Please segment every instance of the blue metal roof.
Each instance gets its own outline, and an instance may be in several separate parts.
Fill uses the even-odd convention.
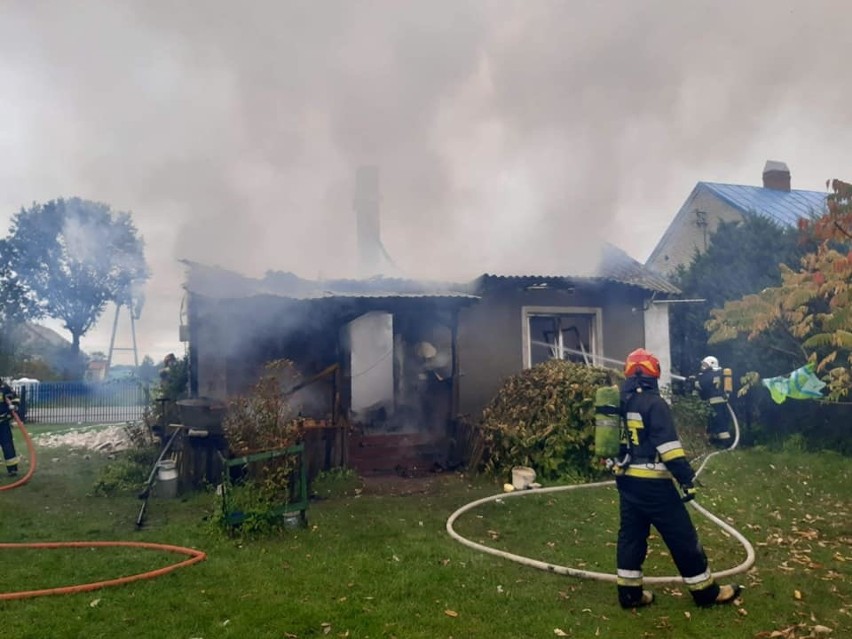
[[[765,216],[784,226],[796,226],[800,218],[809,218],[824,213],[827,193],[823,192],[800,190],[783,191],[754,186],[704,182],[698,182],[699,187],[704,187],[734,207],[745,213],[754,213]]]

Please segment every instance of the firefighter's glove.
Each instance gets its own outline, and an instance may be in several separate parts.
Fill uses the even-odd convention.
[[[685,484],[681,486],[683,493],[682,502],[685,503],[694,500],[697,494],[697,489],[694,485],[690,484]]]

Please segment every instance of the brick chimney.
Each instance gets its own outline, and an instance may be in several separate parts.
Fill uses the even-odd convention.
[[[791,175],[789,169],[785,163],[776,161],[767,161],[763,171],[763,188],[789,192],[791,189]]]

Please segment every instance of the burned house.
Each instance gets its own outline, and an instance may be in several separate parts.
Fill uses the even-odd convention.
[[[414,459],[391,459],[390,450],[411,449],[407,452],[440,461],[447,425],[458,412],[458,367],[457,348],[458,320],[461,309],[477,301],[476,295],[442,285],[385,278],[362,280],[308,281],[289,273],[269,273],[262,279],[251,279],[226,270],[187,262],[188,330],[191,358],[191,393],[220,400],[246,391],[258,378],[266,361],[288,358],[309,383],[291,397],[294,406],[318,428],[350,428],[353,436],[341,458],[356,466],[414,464]]]
[[[461,311],[459,334],[460,386],[460,409],[466,414],[476,415],[495,394],[504,378],[550,358],[566,359],[601,366],[619,366],[629,352],[638,347],[648,348],[659,356],[664,372],[661,384],[670,384],[670,364],[668,301],[679,292],[674,285],[644,267],[615,246],[604,245],[599,264],[582,276],[526,275],[483,275],[470,285],[469,290],[479,298],[479,302]]]
[[[506,377],[551,357],[572,359],[598,365],[622,358],[631,350],[642,345],[657,352],[667,372],[669,359],[667,298],[679,291],[615,247],[607,246],[594,273],[581,276],[526,275],[522,276],[485,275],[464,284],[431,283],[380,277],[361,280],[308,281],[289,273],[269,273],[262,279],[248,278],[226,270],[186,261],[191,379],[193,395],[221,399],[246,391],[258,377],[266,361],[289,358],[309,383],[292,400],[318,427],[344,429],[350,434],[342,459],[361,470],[385,470],[431,463],[446,464],[450,453],[454,421],[462,414],[476,415],[493,396]]]

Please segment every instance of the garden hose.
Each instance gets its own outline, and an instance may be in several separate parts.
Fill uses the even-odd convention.
[[[140,573],[101,581],[51,588],[0,593],[0,601],[23,599],[49,595],[81,593],[162,576],[176,570],[205,560],[207,556],[204,552],[186,547],[147,542],[127,541],[68,541],[62,542],[16,543],[0,543],[0,550],[35,549],[42,550],[72,548],[93,548],[116,547],[134,548],[174,553],[187,556],[184,560],[167,566]],[[33,475],[37,464],[34,444],[30,435],[17,414],[13,412],[14,418],[26,442],[29,455],[29,469],[23,477],[11,484],[0,486],[0,492],[19,487],[28,482]]]
[[[462,536],[454,530],[454,524],[461,515],[483,504],[499,500],[521,497],[527,495],[537,495],[572,490],[588,489],[615,485],[614,479],[600,482],[543,488],[498,494],[479,499],[463,506],[451,514],[446,523],[446,531],[452,538],[466,546],[479,551],[552,573],[574,577],[615,583],[617,578],[615,574],[580,569],[557,565],[504,551],[475,542]],[[751,543],[735,528],[692,500],[691,506],[738,541],[746,551],[746,560],[734,567],[714,573],[715,578],[723,578],[742,573],[748,570],[755,563],[755,551]],[[739,443],[740,433],[738,421],[729,404],[728,409],[733,419],[735,430],[735,439],[728,449],[715,451],[706,456],[695,475],[701,474],[710,459],[718,454],[734,450]],[[669,584],[682,582],[682,576],[653,576],[644,578],[646,584]]]

